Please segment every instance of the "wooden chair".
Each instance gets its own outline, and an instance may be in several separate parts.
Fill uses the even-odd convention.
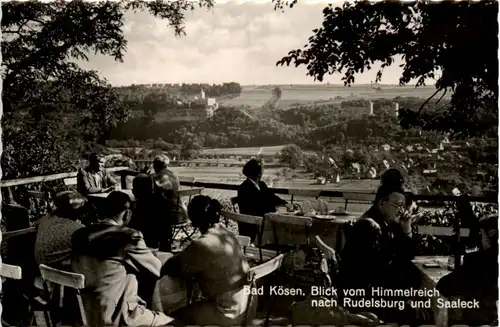
[[[0,272],[0,276],[2,279],[2,283],[7,279],[21,280],[22,276],[22,271],[21,267],[7,264],[1,262],[0,267],[1,265]],[[2,317],[1,321],[1,325],[4,327],[9,327],[12,325],[8,324]]]
[[[235,197],[230,198],[231,204],[233,208],[233,210],[236,214],[238,211],[236,206],[238,205],[238,198],[237,196]]]
[[[85,287],[85,279],[84,275],[60,270],[46,266],[47,265],[41,264],[39,266],[44,289],[47,298],[47,302],[52,303],[53,301],[56,290],[59,290],[59,301],[58,310],[62,309],[64,297],[64,286],[73,289],[76,293],[76,301],[78,306],[79,314],[82,324],[82,326],[87,326],[87,319],[82,298],[80,293]],[[47,313],[50,318],[50,324],[53,325],[52,319],[54,316],[54,312],[49,312]]]
[[[312,189],[289,189],[287,193],[291,195],[291,198],[290,202],[293,203],[294,199],[297,197],[313,197],[316,199],[318,199],[320,195],[321,191],[322,190]]]
[[[76,191],[77,187],[77,177],[70,177],[72,178],[67,178],[63,179],[63,182],[65,186],[68,190]]]
[[[318,236],[316,236],[316,243],[321,252],[323,257],[320,264],[320,269],[323,275],[324,281],[324,287],[332,287],[334,282],[331,278],[336,276],[338,269],[338,257],[334,249],[330,247]]]
[[[178,234],[178,233],[182,231],[186,234],[186,238],[181,241],[181,245],[185,242],[191,240],[191,237],[196,233],[196,229],[194,229],[190,234],[186,228],[190,225],[189,221],[178,224],[176,224],[172,225],[172,239],[173,241]],[[184,190],[179,190],[178,193],[178,199],[177,206],[181,206],[181,198],[187,196],[189,196],[189,200],[190,202],[192,196],[201,194],[203,190],[203,188],[194,188],[190,189]]]
[[[22,277],[22,271],[21,267],[18,266],[1,263],[0,266],[0,276],[1,276],[3,280],[4,278],[11,279],[20,280]]]
[[[297,216],[276,214],[277,213],[270,213],[265,215],[265,218],[269,220],[272,224],[273,231],[274,235],[275,246],[277,247],[278,253],[282,253],[281,252],[282,245],[280,243],[278,238],[277,227],[278,224],[286,225],[301,226],[305,228],[306,240],[306,245],[310,246],[309,229],[312,225],[313,219],[308,217]]]
[[[2,242],[5,242],[10,239],[15,237],[32,233],[36,233],[36,227],[30,227],[28,228],[12,231],[2,233]]]
[[[257,280],[278,271],[281,267],[284,258],[284,254],[281,254],[268,261],[257,266],[251,268],[250,271],[253,275],[255,280]],[[267,327],[269,324],[270,316],[273,306],[274,298],[272,293],[270,296],[264,327]],[[248,300],[249,304],[247,310],[250,305],[253,296],[251,294]],[[275,279],[274,277],[272,282],[271,280],[271,285],[275,285],[274,281]]]
[[[238,213],[227,211],[222,211],[222,215],[226,221],[231,220],[238,222],[250,224],[258,226],[259,231],[257,235],[257,247],[259,250],[259,254],[261,262],[263,261],[262,248],[261,249],[262,243],[262,236],[264,224],[264,218],[258,216],[246,215]],[[250,241],[255,241],[254,239]]]
[[[354,201],[364,203],[372,203],[375,199],[376,194],[370,193],[361,193],[343,192],[343,198],[345,201],[345,210],[347,210],[348,202],[350,201]]]
[[[250,237],[246,236],[237,235],[236,238],[237,236],[238,241],[241,246],[246,247],[250,246],[251,242],[251,241]]]

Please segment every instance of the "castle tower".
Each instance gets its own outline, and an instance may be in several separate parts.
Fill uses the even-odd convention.
[[[205,93],[202,87],[200,94],[200,98],[203,99],[205,99]]]

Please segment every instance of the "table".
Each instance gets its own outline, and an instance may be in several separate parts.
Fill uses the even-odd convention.
[[[448,256],[418,256],[412,261],[421,274],[422,279],[421,288],[433,289],[436,288],[438,281],[443,277],[452,272],[447,269],[447,264]],[[432,299],[432,307],[435,318],[435,325],[438,327],[447,327],[448,323],[448,309],[444,308],[437,308],[437,299],[445,297],[440,296]],[[439,268],[427,268],[423,266],[430,263],[435,263],[439,264]]]
[[[333,215],[323,216],[323,217],[332,219],[323,219],[313,218],[313,223],[309,230],[309,237],[312,245],[315,245],[315,237],[316,235],[320,236],[323,241],[337,251],[340,252],[345,242],[344,228],[345,224],[355,221],[359,216],[351,214],[349,215]],[[290,225],[278,224],[277,229],[278,239],[280,244],[294,244],[301,245],[306,244],[306,231],[304,227]],[[264,224],[262,240],[262,244],[274,244],[274,237],[272,223],[265,219]],[[295,215],[292,213],[279,213],[285,215]]]
[[[179,197],[188,196],[192,195],[194,193],[200,192],[204,189],[199,187],[198,187],[195,187],[191,188],[181,188],[178,192]],[[99,193],[89,194],[86,196],[90,199],[99,199],[99,200],[107,198],[107,196],[111,193],[109,192],[105,193]],[[119,191],[123,192],[127,194],[135,201],[132,190],[128,189],[120,189]]]

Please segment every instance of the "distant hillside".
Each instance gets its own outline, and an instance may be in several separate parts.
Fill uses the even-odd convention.
[[[380,85],[380,91],[377,91],[369,85],[346,87],[335,85],[278,85],[282,90],[282,95],[277,108],[284,109],[301,105],[313,104],[315,102],[338,103],[344,100],[348,100],[365,99],[370,100],[382,98],[389,99],[393,99],[397,97],[412,97],[426,99],[436,91],[433,86],[416,88],[412,86],[403,87],[386,85]],[[263,86],[242,86],[242,91],[240,96],[222,102],[224,106],[248,106],[254,108],[259,108],[265,105],[271,97],[271,92],[277,85],[267,85]],[[443,99],[449,99],[448,95]]]

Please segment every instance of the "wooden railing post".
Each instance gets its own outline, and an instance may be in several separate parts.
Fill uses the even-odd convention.
[[[121,187],[123,190],[127,189],[127,177],[128,175],[123,173],[119,175],[121,175]]]

